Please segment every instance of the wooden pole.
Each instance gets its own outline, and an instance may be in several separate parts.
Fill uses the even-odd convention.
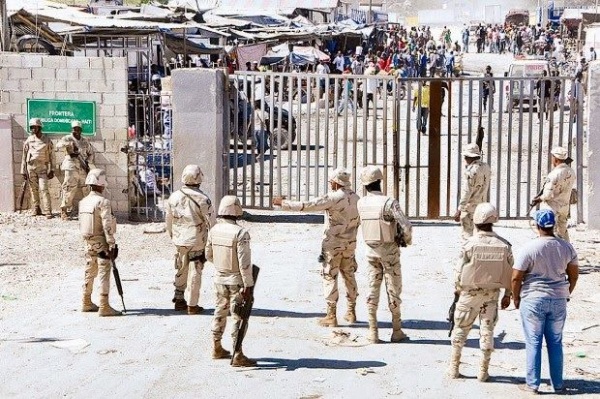
[[[439,218],[440,212],[440,178],[441,174],[440,167],[440,161],[441,153],[440,149],[441,143],[441,132],[442,90],[441,81],[433,79],[430,84],[430,104],[429,130],[428,179],[428,199],[427,214],[429,219],[435,219]]]

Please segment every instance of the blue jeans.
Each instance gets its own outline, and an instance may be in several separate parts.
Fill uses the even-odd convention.
[[[566,309],[567,299],[539,298],[523,298],[520,304],[520,311],[525,338],[526,354],[526,382],[529,387],[537,389],[541,382],[541,360],[543,339],[545,338],[548,353],[550,376],[553,388],[558,390],[563,388],[563,353],[562,342],[563,330],[567,314]]]

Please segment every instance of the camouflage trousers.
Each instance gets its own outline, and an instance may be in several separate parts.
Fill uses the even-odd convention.
[[[461,237],[463,241],[467,241],[471,237],[473,236],[474,229],[473,216],[473,212],[461,211],[460,219],[461,229]]]
[[[85,172],[79,169],[72,170],[65,170],[64,178],[63,182],[61,186],[62,192],[61,208],[67,208],[69,211],[72,207],[73,201],[78,191],[78,190],[82,190],[85,186]]]
[[[228,313],[230,312],[234,321],[232,332],[232,341],[235,341],[241,321],[241,319],[234,311],[235,306],[242,300],[240,291],[244,287],[241,285],[233,285],[215,284],[215,290],[216,300],[212,330],[214,340],[221,340],[226,327]]]
[[[368,274],[369,276],[369,294],[367,300],[367,306],[370,312],[376,311],[379,305],[381,286],[382,282],[385,280],[389,311],[400,318],[400,313],[402,282],[400,259],[400,251],[394,242],[388,244],[382,244],[377,247],[370,247],[367,252],[367,259],[369,266]]]
[[[184,299],[185,290],[189,287],[189,295],[188,306],[197,306],[199,301],[202,274],[204,263],[198,260],[191,261],[190,259],[203,255],[203,251],[191,251],[191,247],[176,246],[177,250],[175,257],[175,267],[177,271],[174,279],[175,293],[175,300]]]
[[[112,264],[109,259],[105,259],[99,256],[101,252],[108,253],[109,247],[104,237],[94,238],[87,239],[85,243],[86,251],[85,256],[87,261],[85,271],[84,278],[83,293],[86,295],[91,295],[93,290],[94,280],[99,274],[100,280],[100,295],[108,295],[110,288],[110,277]]]
[[[475,289],[461,292],[457,303],[454,318],[455,327],[452,332],[451,339],[451,343],[453,347],[462,349],[468,337],[469,331],[479,315],[480,347],[481,350],[493,350],[494,346],[494,333],[493,331],[498,319],[498,302],[500,293],[500,289]]]
[[[323,278],[323,288],[325,299],[329,305],[335,305],[339,299],[338,280],[338,275],[341,274],[344,280],[346,291],[346,296],[349,303],[355,303],[358,295],[357,290],[357,285],[355,277],[355,273],[357,269],[357,264],[355,258],[355,249],[348,249],[340,251],[331,251],[329,250],[323,251],[324,260],[321,274]]]
[[[556,216],[555,234],[559,237],[567,241],[568,242],[570,242],[570,240],[568,232],[568,214],[557,212],[555,212]]]
[[[47,173],[45,167],[33,167],[28,167],[29,183],[33,210],[34,208],[41,207],[43,214],[48,215],[52,213]],[[41,205],[40,202],[40,191],[41,193]]]

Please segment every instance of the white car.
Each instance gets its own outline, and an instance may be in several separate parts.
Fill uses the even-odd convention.
[[[505,72],[505,77],[512,78],[526,78],[528,79],[509,80],[506,84],[505,90],[506,96],[506,112],[515,107],[526,104],[530,107],[535,107],[538,100],[538,96],[535,87],[536,82],[543,76],[543,71],[546,71],[548,78],[550,75],[549,61],[540,59],[524,59],[522,60],[515,60],[510,66],[508,72]]]

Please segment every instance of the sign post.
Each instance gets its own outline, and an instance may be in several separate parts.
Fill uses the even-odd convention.
[[[94,136],[96,133],[96,102],[91,101],[58,100],[42,99],[27,99],[27,121],[31,118],[40,118],[44,126],[43,130],[44,134],[69,134],[71,131],[71,122],[78,119],[82,125],[82,135],[89,136]]]

